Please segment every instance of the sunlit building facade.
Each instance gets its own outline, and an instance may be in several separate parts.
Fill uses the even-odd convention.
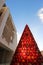
[[[43,55],[43,51],[41,51],[42,57]]]
[[[17,43],[17,33],[16,28],[13,22],[12,17],[9,10],[5,4],[5,0],[0,0],[0,65],[10,65],[11,60],[16,47]]]

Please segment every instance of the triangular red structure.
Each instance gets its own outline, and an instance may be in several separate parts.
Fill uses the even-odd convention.
[[[43,61],[43,58],[38,48],[33,36],[28,26],[29,25],[26,25],[20,40],[16,50],[13,57],[11,64],[12,65],[42,65]]]

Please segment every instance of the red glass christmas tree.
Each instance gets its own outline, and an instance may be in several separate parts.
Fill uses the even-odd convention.
[[[13,57],[11,64],[12,65],[42,65],[43,61],[43,58],[38,48],[33,36],[28,26],[29,25],[26,25],[20,40],[16,50]]]

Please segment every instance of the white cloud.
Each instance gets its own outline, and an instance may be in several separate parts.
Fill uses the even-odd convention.
[[[40,10],[39,8],[38,15],[38,16],[42,23],[43,21],[43,8],[41,8]]]
[[[21,35],[21,34],[17,32],[17,44],[19,42]]]

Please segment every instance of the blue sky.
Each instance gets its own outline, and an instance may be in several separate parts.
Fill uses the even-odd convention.
[[[22,34],[23,31],[26,24],[28,24],[32,32],[32,34],[33,34],[36,41],[40,50],[43,50],[43,0],[6,0],[6,4],[7,6],[10,10],[10,12],[12,16],[13,20],[17,30],[18,36],[18,40]]]

